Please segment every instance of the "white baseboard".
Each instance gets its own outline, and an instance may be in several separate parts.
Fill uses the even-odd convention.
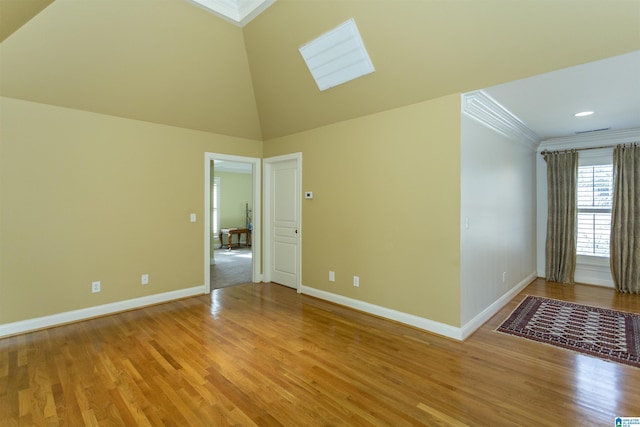
[[[457,340],[462,340],[462,331],[460,328],[428,319],[358,300],[305,286],[301,286],[301,293],[312,296],[374,315],[399,322],[408,325],[430,332]]]
[[[195,287],[182,289],[174,291],[121,301],[83,309],[75,310],[37,318],[0,325],[0,338],[4,337],[74,322],[142,307],[188,297],[204,294],[204,286],[197,286]]]
[[[516,295],[536,278],[537,274],[534,272],[529,275],[509,291],[480,313],[462,327],[457,327],[395,310],[328,292],[305,286],[301,286],[301,293],[316,297],[325,300],[371,314],[418,328],[433,333],[457,340],[462,341],[467,338],[502,308]]]
[[[536,272],[533,272],[520,282],[514,287],[464,325],[461,327],[461,339],[464,340],[472,334],[488,320],[493,316],[518,294],[520,292],[534,280],[538,277]]]

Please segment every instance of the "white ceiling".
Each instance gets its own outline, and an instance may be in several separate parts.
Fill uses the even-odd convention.
[[[223,160],[219,160],[215,159],[214,162],[214,172],[227,172],[236,173],[251,174],[253,169],[252,168],[252,163],[235,162]]]
[[[551,138],[574,135],[578,132],[582,132],[609,128],[613,130],[640,128],[640,50],[631,53],[535,76],[487,88],[482,90],[518,118],[543,140]],[[575,112],[594,111],[593,115],[585,117],[574,117]]]

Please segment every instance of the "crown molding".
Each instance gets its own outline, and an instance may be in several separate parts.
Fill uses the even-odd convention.
[[[535,150],[541,138],[520,120],[487,94],[481,90],[463,94],[462,111],[463,113],[495,131],[523,143],[529,147]]]
[[[559,150],[575,148],[589,148],[606,147],[629,143],[640,142],[640,128],[634,128],[634,129],[602,131],[556,138],[552,138],[542,141],[538,147],[538,151],[549,150]]]

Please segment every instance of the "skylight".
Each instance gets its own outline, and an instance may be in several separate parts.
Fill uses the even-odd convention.
[[[211,12],[220,17],[241,27],[245,25],[274,3],[277,0],[188,0],[191,2]]]
[[[299,50],[307,65],[316,83],[321,91],[334,87],[375,71],[372,63],[353,19],[350,19],[332,30],[300,47]]]

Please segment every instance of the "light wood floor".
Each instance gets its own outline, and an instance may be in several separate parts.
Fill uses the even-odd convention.
[[[202,296],[0,340],[0,426],[37,425],[271,426],[356,426],[360,425],[495,426],[613,426],[614,416],[640,416],[640,369],[605,361],[493,331],[527,293],[640,313],[640,296],[620,295],[608,289],[586,286],[568,287],[536,280],[464,343],[457,342],[308,297],[274,284],[247,284],[216,290],[209,296]]]

